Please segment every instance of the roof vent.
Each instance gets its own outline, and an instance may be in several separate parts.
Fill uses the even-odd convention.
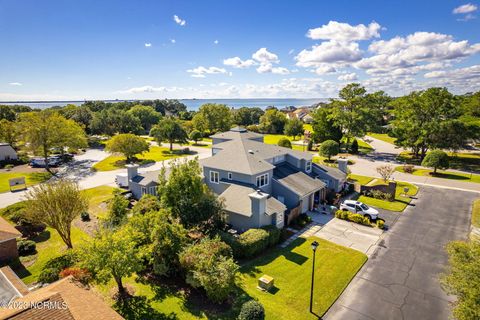
[[[253,154],[254,154],[254,151],[250,149],[249,148],[248,153]]]

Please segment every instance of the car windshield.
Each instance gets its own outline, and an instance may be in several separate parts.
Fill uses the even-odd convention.
[[[363,204],[362,203],[360,207],[363,209],[361,210],[368,210],[369,208],[367,205]]]

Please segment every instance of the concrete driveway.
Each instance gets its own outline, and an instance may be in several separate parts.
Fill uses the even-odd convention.
[[[470,228],[471,208],[473,200],[479,196],[475,193],[428,187],[422,187],[414,206],[408,208],[400,215],[392,228],[386,233],[377,250],[370,258],[336,302],[326,314],[324,319],[425,319],[448,319],[451,313],[450,304],[454,298],[446,295],[439,285],[439,276],[444,271],[448,260],[444,245],[453,240],[466,239]]]

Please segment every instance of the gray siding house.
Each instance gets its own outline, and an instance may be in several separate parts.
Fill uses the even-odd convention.
[[[6,143],[0,143],[0,161],[7,161],[17,160],[17,154],[16,152],[10,144]]]
[[[244,128],[236,127],[227,132],[220,133],[212,136],[212,157],[201,160],[205,182],[214,192],[224,199],[227,213],[227,221],[239,230],[243,230],[269,225],[284,226],[285,217],[292,209],[299,210],[303,213],[313,209],[320,202],[324,199],[328,188],[337,191],[342,187],[347,175],[338,169],[312,163],[312,155],[307,152],[302,152],[274,145],[264,144],[262,135],[248,131]]]
[[[157,188],[159,184],[159,176],[162,170],[158,170],[141,173],[138,172],[138,165],[135,164],[131,165],[127,165],[128,188],[132,193],[134,198],[138,200],[145,194],[157,195]],[[168,168],[166,173],[168,176]]]

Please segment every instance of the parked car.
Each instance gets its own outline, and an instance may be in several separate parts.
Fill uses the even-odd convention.
[[[363,215],[364,217],[368,217],[371,220],[375,220],[377,219],[379,214],[378,210],[372,208],[361,202],[353,200],[345,200],[340,206],[340,210],[347,211]]]

